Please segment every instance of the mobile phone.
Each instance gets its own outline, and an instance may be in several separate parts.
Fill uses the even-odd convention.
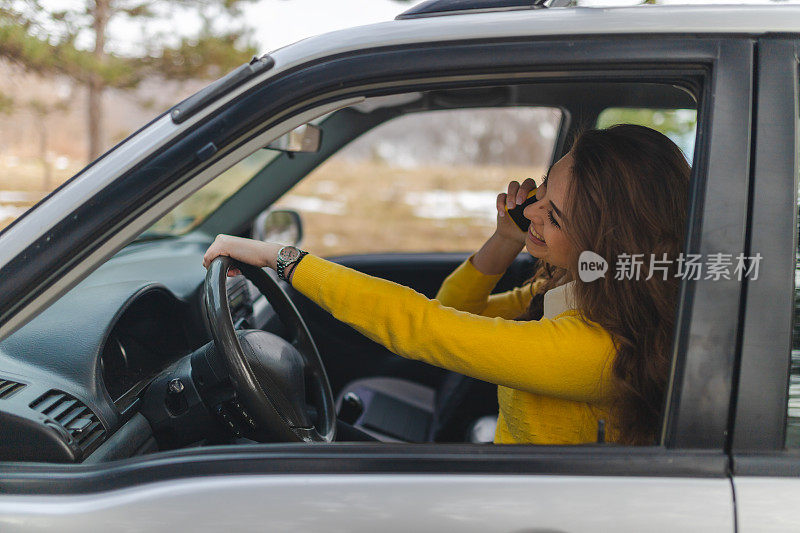
[[[533,203],[537,200],[536,195],[536,188],[535,188],[529,192],[526,200],[521,204],[509,210],[506,205],[505,209],[508,214],[520,229],[522,232],[527,232],[531,221],[523,216],[523,212],[525,208]]]

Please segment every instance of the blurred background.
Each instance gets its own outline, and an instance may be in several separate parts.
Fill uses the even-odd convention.
[[[391,19],[420,0],[0,0],[0,230],[87,164],[171,106],[251,58],[313,35]],[[449,215],[436,207],[448,203],[473,220],[475,231],[463,236],[481,240],[493,221],[494,197],[509,179],[538,178],[548,164],[559,113],[552,109],[532,109],[523,113],[505,112],[441,115],[438,129],[416,123],[412,117],[384,125],[335,156],[280,201],[330,228],[332,217],[346,217],[356,234],[361,226],[350,209],[381,174],[402,185],[381,195],[386,206],[402,205],[407,217],[444,224]],[[673,137],[690,157],[693,141],[694,115],[666,116],[655,110],[638,110],[635,122],[653,125]],[[180,210],[180,223],[190,229],[193,220],[192,205],[218,203],[237,188],[250,172],[240,170],[232,180],[217,180]],[[673,0],[577,0],[576,5],[593,7],[647,4],[698,3]],[[329,231],[315,243],[317,254],[348,252]],[[378,251],[381,239],[363,239],[359,252]],[[607,123],[627,121],[631,113],[620,109]],[[347,175],[347,186],[329,178]],[[175,214],[160,223],[176,225]],[[461,241],[457,249],[469,249],[473,245]],[[788,3],[754,0],[746,3]],[[415,249],[413,238],[404,249]]]

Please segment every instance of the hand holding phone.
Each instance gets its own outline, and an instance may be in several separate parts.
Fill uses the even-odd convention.
[[[505,210],[522,232],[527,232],[531,221],[523,216],[523,212],[525,208],[533,203],[537,200],[536,195],[536,187],[528,193],[527,199],[523,203],[516,206],[509,210],[506,205]]]

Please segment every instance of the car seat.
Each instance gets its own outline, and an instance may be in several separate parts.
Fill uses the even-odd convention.
[[[336,405],[341,419],[379,440],[389,442],[492,442],[497,418],[497,386],[492,384],[449,371],[436,389],[407,380],[389,377],[369,377],[350,382],[338,393]]]

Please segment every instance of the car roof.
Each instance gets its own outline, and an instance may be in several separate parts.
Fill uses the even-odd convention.
[[[298,63],[329,55],[344,53],[366,48],[407,45],[416,43],[522,37],[673,34],[672,35],[797,33],[800,23],[800,5],[726,5],[648,6],[601,8],[583,7],[468,13],[389,21],[331,32],[308,38],[269,53],[276,61],[277,70],[291,67]]]

